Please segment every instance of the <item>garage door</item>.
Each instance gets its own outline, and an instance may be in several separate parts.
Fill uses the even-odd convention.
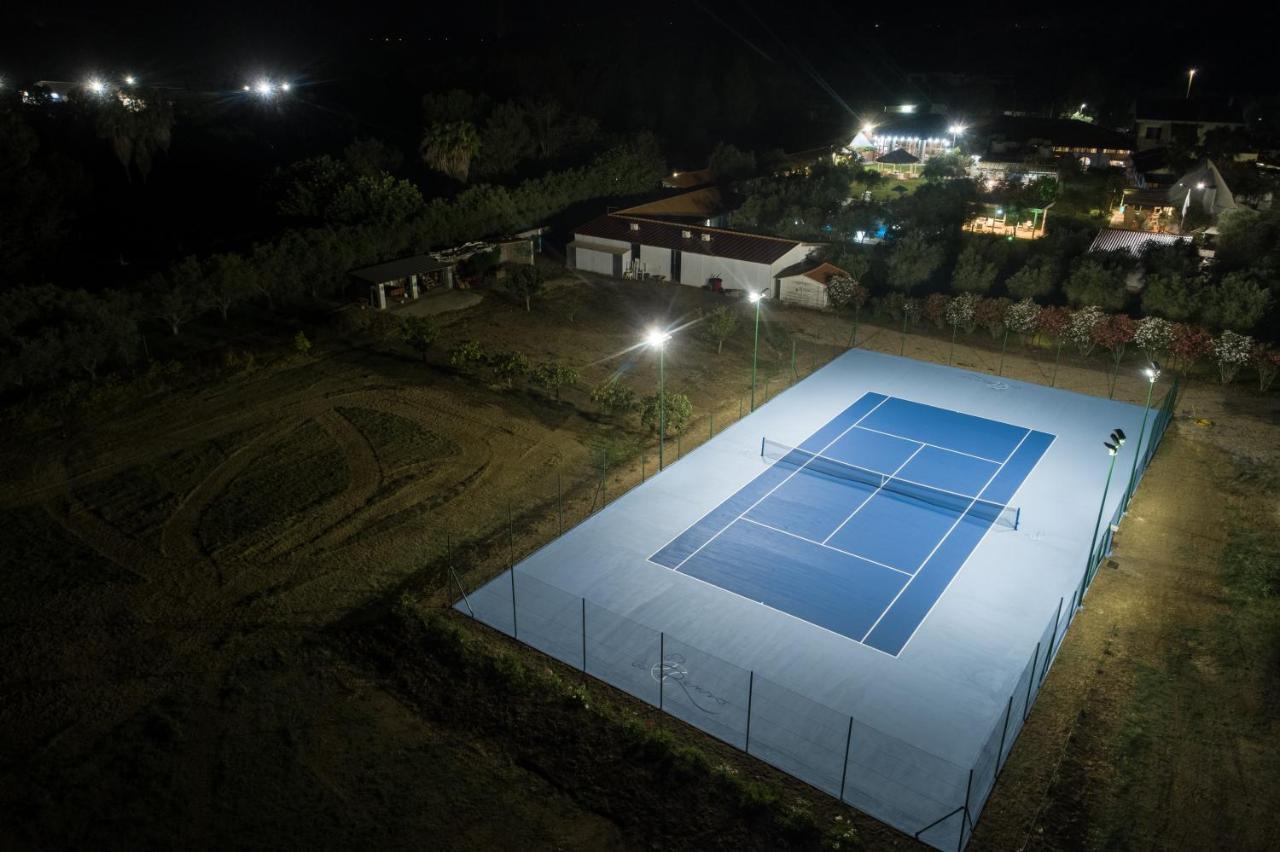
[[[826,307],[825,290],[820,284],[809,279],[783,279],[780,283],[780,297],[782,301],[813,308],[822,308]]]

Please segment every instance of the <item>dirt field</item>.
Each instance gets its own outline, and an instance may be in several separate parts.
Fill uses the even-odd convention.
[[[555,534],[561,520],[571,524],[654,469],[653,443],[630,418],[604,417],[589,400],[590,388],[615,373],[643,396],[657,384],[652,353],[630,349],[649,324],[686,321],[726,299],[673,285],[563,281],[528,313],[495,293],[465,310],[436,317],[442,333],[425,363],[395,341],[321,335],[312,353],[88,421],[76,432],[12,436],[5,444],[0,501],[0,818],[16,848],[194,846],[586,849],[651,847],[644,821],[621,821],[594,808],[580,791],[516,759],[508,743],[433,720],[340,649],[331,627],[401,596],[445,587],[442,555],[451,550],[467,584]],[[1034,841],[1054,848],[1162,846],[1162,838],[1231,832],[1245,849],[1275,837],[1276,686],[1274,598],[1228,581],[1231,565],[1267,552],[1277,524],[1275,471],[1280,445],[1275,399],[1197,379],[1179,406],[1179,419],[1122,532],[1113,570],[1104,572],[1071,634],[974,841],[996,849]],[[674,454],[740,416],[750,378],[750,333],[745,319],[720,355],[691,328],[671,343],[666,360],[668,389],[689,394],[696,416]],[[845,349],[848,320],[770,305],[762,339],[760,395],[771,394]],[[447,350],[470,339],[578,367],[583,380],[561,397],[449,367]],[[1053,354],[1011,346],[1003,374],[1048,382]],[[1102,363],[1062,361],[1057,385],[1106,395]],[[1001,357],[990,341],[975,337],[956,348],[956,364],[994,373]],[[941,337],[908,335],[906,355],[946,362],[949,342]],[[898,331],[863,325],[859,345],[897,353]],[[1135,374],[1121,377],[1116,396],[1139,401],[1146,387]],[[863,825],[871,846],[898,842]],[[662,848],[695,848],[664,835]]]

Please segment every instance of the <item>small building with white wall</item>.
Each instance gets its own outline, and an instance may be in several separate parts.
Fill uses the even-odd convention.
[[[692,286],[761,292],[777,297],[778,273],[810,258],[822,246],[796,240],[616,214],[603,215],[575,229],[572,241],[568,244],[566,261],[569,268],[592,272],[606,276],[673,281]]]
[[[808,261],[783,270],[779,273],[777,297],[780,301],[817,309],[824,309],[830,306],[827,285],[831,278],[842,276],[848,277],[848,273],[831,263],[822,261]]]

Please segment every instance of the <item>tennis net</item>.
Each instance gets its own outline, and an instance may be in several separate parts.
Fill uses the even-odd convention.
[[[883,473],[844,462],[802,449],[766,439],[762,440],[761,455],[771,461],[835,479],[862,484],[957,513],[961,513],[999,525],[1017,529],[1020,511],[1014,507]]]

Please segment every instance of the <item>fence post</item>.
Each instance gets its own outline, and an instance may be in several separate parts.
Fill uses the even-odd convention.
[[[642,450],[641,457],[641,464],[642,484],[646,479],[646,455]]]
[[[1003,748],[1007,732],[1007,728],[1011,713],[1013,694],[1012,691],[1009,697],[1001,735],[1000,743],[998,748],[995,773],[997,778],[1001,770],[1001,764],[1003,757]]]
[[[1033,657],[1031,675],[1029,679],[1027,693],[1026,702],[1024,708],[1024,724],[1029,716],[1031,704],[1031,690],[1035,683],[1035,672],[1041,643],[1038,640]]]
[[[604,447],[602,450],[603,465],[602,469],[601,490],[601,502],[602,508],[607,502],[607,483],[608,461],[608,448]]]
[[[1046,663],[1041,672],[1040,680],[1042,684],[1047,671],[1049,663],[1053,656],[1054,646],[1056,639],[1064,598],[1060,596],[1060,599],[1051,636],[1046,658]]]
[[[709,415],[709,428],[708,441],[714,436],[714,411],[711,411]]]
[[[746,736],[745,740],[744,751],[749,754],[751,720],[752,710],[754,672],[752,669],[749,673],[748,700],[746,727]]]
[[[510,570],[512,598],[513,620],[513,638],[518,638],[517,604],[516,603],[516,589],[514,565]]]
[[[677,433],[677,454],[676,459],[677,461],[681,458],[682,454],[682,432]]]
[[[507,525],[508,529],[509,549],[509,566],[514,570],[514,543],[512,523],[512,508],[511,501],[508,499]]]
[[[586,627],[586,601],[584,596],[582,599],[581,619],[582,631],[582,669],[585,675],[587,668],[587,650]]]
[[[563,534],[563,517],[562,498],[561,475],[560,471],[557,471],[557,507],[558,529],[559,534]]]
[[[796,341],[794,336],[792,342],[791,365],[792,378],[793,384],[797,377],[796,364]]]
[[[664,697],[665,667],[665,633],[660,631],[660,651],[658,668],[659,690],[659,710],[663,711]]]
[[[964,806],[957,852],[963,850],[965,839],[965,828],[966,824],[972,825],[969,808],[972,782],[974,772],[972,768],[969,771],[969,777],[966,789],[966,797]]]
[[[852,730],[854,721],[852,716],[850,716],[846,741],[846,747],[844,755],[844,760],[842,768],[842,776],[839,799],[843,803],[846,785],[849,754],[850,753]]]

